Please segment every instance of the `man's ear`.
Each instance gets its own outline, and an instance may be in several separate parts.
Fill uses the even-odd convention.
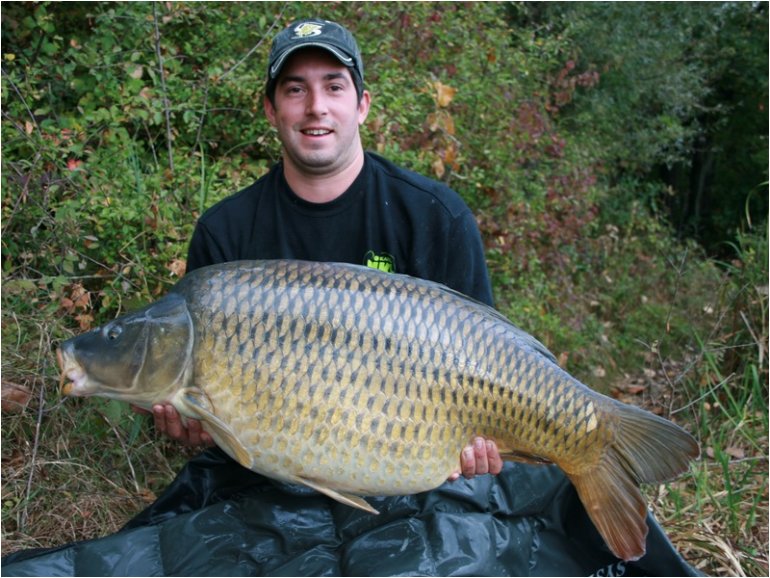
[[[263,107],[266,117],[272,126],[276,127],[276,112],[274,107],[272,103],[268,97],[264,95],[263,100]]]
[[[371,97],[369,91],[364,90],[362,96],[358,105],[358,116],[359,114],[358,123],[359,125],[363,125],[368,115],[370,107],[371,101]]]

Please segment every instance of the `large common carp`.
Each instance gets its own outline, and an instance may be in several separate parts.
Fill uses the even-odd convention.
[[[58,353],[65,395],[97,395],[146,406],[167,401],[183,415],[201,420],[206,431],[240,464],[266,476],[311,487],[349,505],[376,512],[361,496],[410,494],[437,488],[458,466],[461,449],[477,434],[494,439],[507,458],[537,463],[556,463],[573,483],[590,516],[614,554],[628,561],[645,554],[646,506],[638,485],[666,481],[685,471],[700,449],[692,437],[672,422],[594,392],[563,371],[546,348],[494,310],[436,283],[353,265],[290,261],[253,261],[216,265],[188,273],[158,302],[63,343]]]

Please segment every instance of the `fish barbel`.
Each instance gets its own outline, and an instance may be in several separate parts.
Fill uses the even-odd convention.
[[[339,501],[377,513],[361,496],[413,494],[439,487],[457,467],[461,450],[476,434],[495,440],[505,458],[535,463],[556,463],[573,483],[591,519],[615,555],[628,561],[645,554],[646,506],[638,484],[663,482],[681,474],[700,451],[691,435],[669,421],[591,390],[561,369],[545,347],[493,309],[434,282],[353,265],[294,261],[244,261],[211,266],[187,274],[159,301],[63,343],[58,352],[64,395],[94,395],[122,400],[148,408],[157,403],[172,403],[183,416],[198,419],[220,447],[245,467],[275,479],[307,485]]]

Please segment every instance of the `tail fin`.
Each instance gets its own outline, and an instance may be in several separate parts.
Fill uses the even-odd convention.
[[[687,470],[690,461],[698,457],[700,452],[697,442],[685,431],[671,422],[635,407],[619,403],[612,407],[614,426],[614,440],[599,463],[589,471],[569,475],[590,517],[614,554],[626,561],[639,559],[645,554],[647,529],[646,521],[646,505],[639,488],[639,483],[658,483],[672,479]]]

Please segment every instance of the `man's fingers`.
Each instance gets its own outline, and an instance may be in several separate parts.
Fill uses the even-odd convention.
[[[481,437],[476,437],[473,444],[475,461],[475,474],[478,475],[489,473],[489,464],[487,454],[487,445],[485,439]]]
[[[464,477],[471,478],[476,474],[476,467],[474,449],[473,447],[469,445],[464,448],[461,454],[461,472]]]
[[[196,446],[210,446],[214,444],[213,440],[209,434],[203,430],[201,423],[197,420],[189,419],[187,425],[188,441],[189,445]]]
[[[489,473],[495,475],[499,474],[502,470],[503,466],[503,461],[495,442],[491,440],[486,440],[487,452],[487,456],[489,467]]]
[[[165,411],[163,405],[154,405],[152,408],[152,412],[154,423],[156,430],[160,432],[165,434],[166,430]]]
[[[174,407],[170,405],[165,405],[165,414],[166,432],[169,437],[178,441],[187,442],[187,434],[185,426],[182,424],[181,417]]]
[[[496,444],[494,441],[485,439],[481,437],[476,437],[471,445],[466,446],[461,453],[460,460],[460,471],[463,476],[467,478],[471,478],[475,476],[489,473],[495,475],[499,474],[502,470],[503,466],[503,462]],[[456,474],[449,478],[451,481],[457,478]]]
[[[175,408],[171,405],[155,405],[152,412],[155,424],[155,427],[158,432],[167,436],[171,439],[189,446],[214,446],[214,441],[210,435],[204,431],[202,425],[198,420],[190,419],[185,423]]]
[[[155,405],[152,409],[156,430],[176,441],[186,442],[187,438],[185,428],[181,422],[181,418],[175,408],[170,405]]]

